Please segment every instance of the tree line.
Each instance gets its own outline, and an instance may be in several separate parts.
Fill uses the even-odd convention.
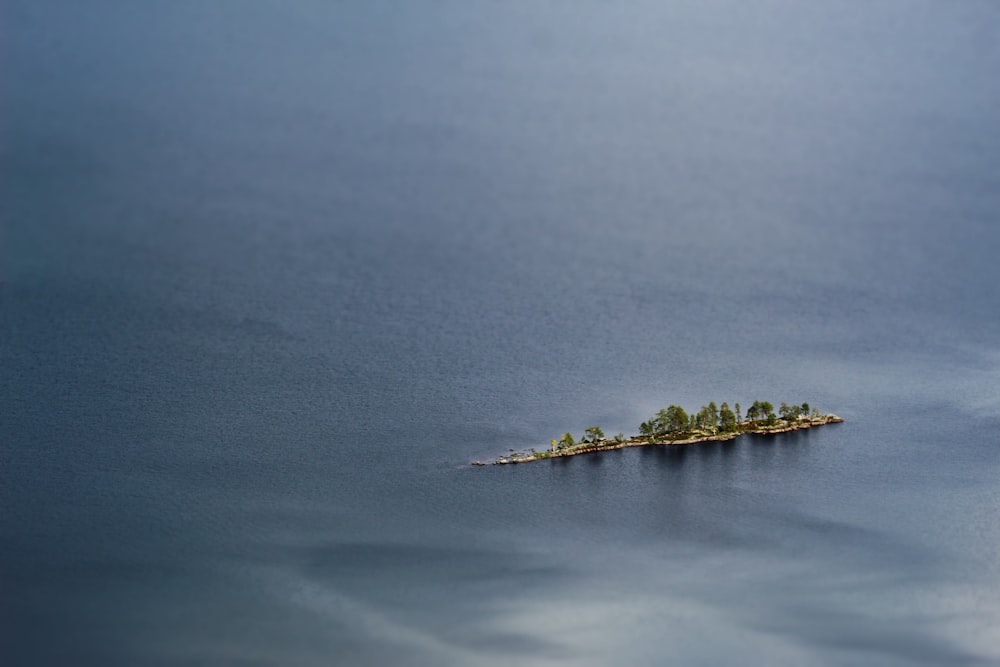
[[[754,401],[743,414],[740,403],[735,403],[732,409],[726,401],[719,406],[713,401],[693,413],[687,413],[681,406],[671,405],[660,410],[650,418],[639,425],[639,435],[651,441],[659,439],[677,439],[697,433],[736,433],[764,426],[774,426],[781,420],[790,423],[806,417],[818,417],[822,414],[807,403],[795,404],[781,403],[776,414],[772,403],[768,401]],[[585,430],[581,443],[597,443],[607,441],[602,429],[596,425]],[[567,432],[558,439],[551,441],[553,449],[570,447],[577,444],[572,434]],[[618,442],[624,442],[625,436],[618,433],[613,439]]]

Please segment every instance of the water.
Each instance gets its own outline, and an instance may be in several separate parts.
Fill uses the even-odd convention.
[[[1000,448],[1000,327],[996,298],[1000,197],[1000,14],[992,3],[885,2],[859,7],[781,2],[605,5],[601,3],[229,3],[11,2],[3,9],[2,258],[0,265],[0,655],[5,665],[652,664],[991,664],[1000,662]],[[803,433],[686,448],[636,449],[514,467],[471,468],[467,464],[595,424],[628,434],[661,406],[806,400],[845,416],[846,423]]]

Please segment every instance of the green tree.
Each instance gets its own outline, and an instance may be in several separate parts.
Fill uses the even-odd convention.
[[[593,426],[587,428],[585,431],[584,441],[588,441],[594,443],[605,440],[605,436],[602,430],[599,426]]]
[[[773,405],[767,401],[762,401],[760,406],[764,420],[766,425],[771,426],[775,424],[777,418],[775,414]]]
[[[714,401],[710,401],[707,407],[708,411],[707,415],[710,426],[714,427],[718,426],[719,421],[720,417],[719,413],[719,409]]]
[[[696,415],[695,422],[695,426],[700,429],[709,429],[713,430],[718,427],[719,417],[718,408],[714,402],[710,402],[707,406],[703,406]]]
[[[742,420],[742,416],[741,407],[739,403],[737,403],[739,402],[735,403],[735,412],[734,412],[736,419],[737,423],[741,422]]]
[[[668,408],[663,408],[658,411],[653,421],[655,433],[659,435],[667,433],[670,429],[670,414]]]
[[[736,428],[736,414],[729,408],[728,403],[723,402],[719,412],[719,426],[721,431],[726,432],[733,432]]]
[[[640,425],[640,434],[650,439],[689,429],[693,421],[693,414],[690,418],[681,406],[671,405],[669,407],[661,409],[648,421]]]
[[[764,401],[755,401],[747,411],[747,418],[752,421],[755,422],[759,420],[767,420],[773,412],[773,406],[770,402]]]
[[[646,438],[651,441],[655,433],[655,427],[649,422],[643,422],[640,424],[639,429],[640,435]]]
[[[719,420],[719,414],[717,406],[714,401],[705,406],[702,406],[696,415],[694,423],[695,427],[702,429],[717,429]]]
[[[572,434],[567,432],[562,435],[559,441],[559,448],[571,447],[575,444],[575,440]]]
[[[783,402],[779,406],[779,414],[785,421],[792,422],[797,420],[801,414],[801,407],[798,405],[789,405]]]
[[[665,426],[667,432],[681,431],[689,427],[689,417],[682,407],[675,405],[671,405],[666,410],[666,421]]]

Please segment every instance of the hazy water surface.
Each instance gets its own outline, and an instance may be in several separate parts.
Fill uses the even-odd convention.
[[[981,664],[1000,663],[1000,313],[996,286],[1000,278],[1000,12],[993,2],[633,2],[107,2],[9,2],[0,12],[3,82],[0,86],[0,656],[4,665]],[[802,433],[685,448],[643,448],[509,468],[466,465],[594,424],[627,433],[663,405],[805,400],[846,417],[844,424]]]

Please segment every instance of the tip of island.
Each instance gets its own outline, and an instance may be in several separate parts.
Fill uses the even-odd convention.
[[[513,451],[492,461],[492,465],[513,464],[640,446],[659,445],[688,445],[705,442],[730,440],[746,434],[771,435],[836,423],[842,423],[843,419],[832,413],[824,413],[806,403],[794,404],[781,403],[776,415],[772,402],[755,400],[742,417],[740,404],[736,403],[733,409],[724,401],[719,408],[713,400],[695,413],[688,414],[682,407],[675,405],[662,409],[639,426],[639,435],[629,436],[620,433],[608,439],[599,426],[587,427],[580,441],[576,441],[572,434],[567,432],[558,439],[551,439],[549,449],[541,451],[530,449],[525,452]],[[488,464],[476,460],[472,465],[483,466]]]

